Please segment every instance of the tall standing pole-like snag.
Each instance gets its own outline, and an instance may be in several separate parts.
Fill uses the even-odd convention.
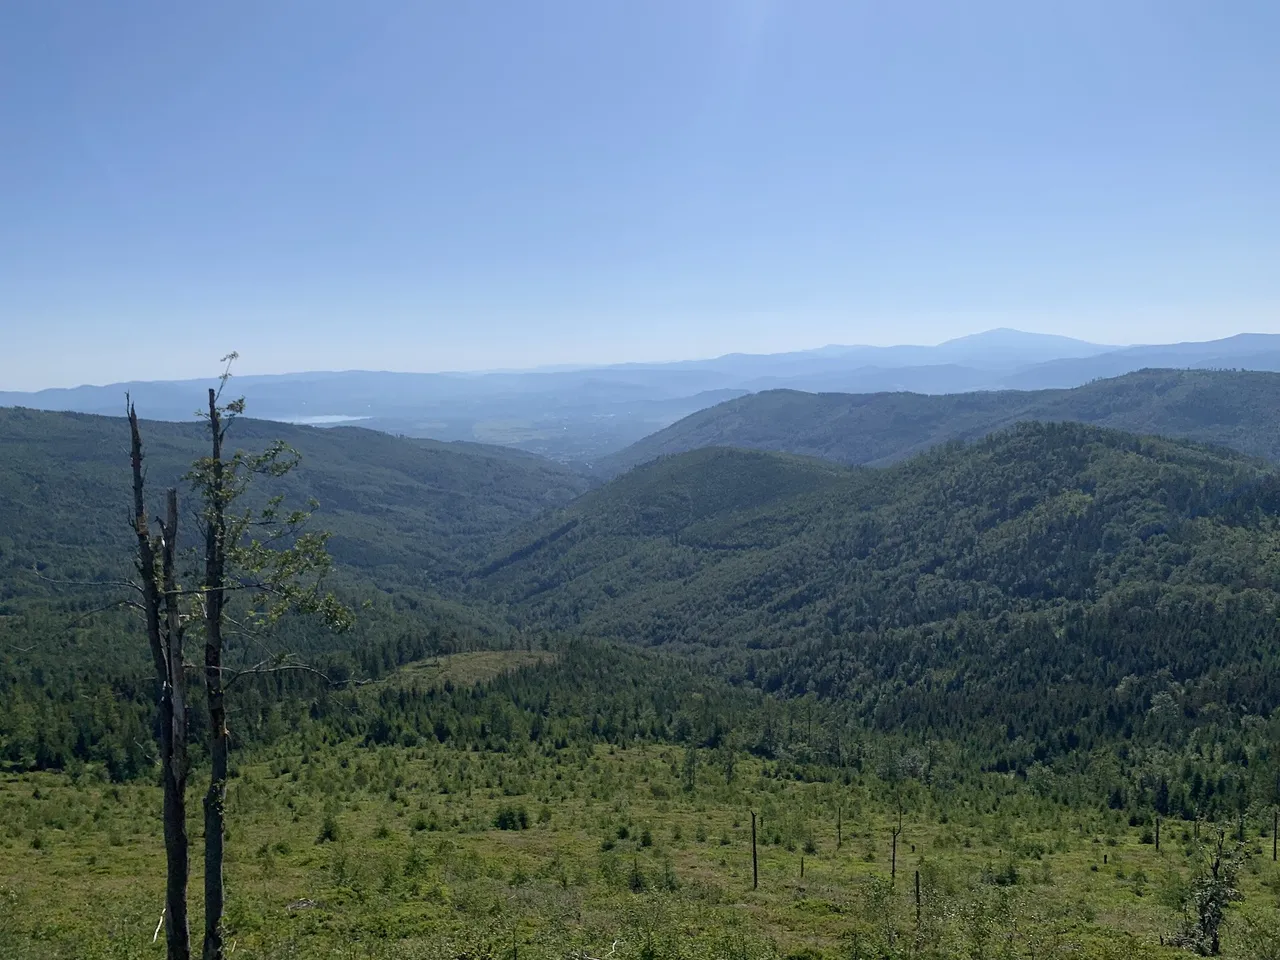
[[[897,810],[897,818],[896,823],[892,829],[891,866],[891,886],[896,882],[896,856],[898,841],[903,829],[903,810],[900,801]]]
[[[187,727],[182,639],[183,630],[175,568],[178,518],[176,489],[168,490],[166,514],[159,537],[152,537],[147,517],[142,442],[136,410],[130,402],[127,413],[130,425],[133,502],[132,526],[137,540],[136,566],[140,575],[143,613],[159,689],[159,731],[163,793],[163,827],[166,856],[166,892],[163,916],[166,932],[166,947],[168,960],[189,960],[190,940],[186,898],[189,879],[188,837],[186,827]]]
[[[921,924],[921,882],[919,869],[915,869],[914,878],[915,921],[917,936],[918,938]]]
[[[205,565],[203,591],[205,638],[204,660],[206,695],[210,726],[211,780],[204,802],[205,836],[205,932],[203,950],[203,960],[221,960],[223,953],[222,921],[225,901],[223,870],[225,829],[225,810],[228,770],[228,737],[222,664],[223,646],[222,632],[226,566],[226,481],[222,450],[224,428],[216,389],[208,390],[208,422],[211,439],[211,454],[208,464],[205,528]]]
[[[304,664],[282,658],[239,669],[227,669],[224,629],[232,596],[241,596],[238,630],[271,625],[288,612],[319,613],[329,626],[340,630],[350,626],[352,614],[323,588],[323,581],[332,564],[325,547],[328,534],[304,531],[310,510],[279,511],[283,496],[272,497],[257,511],[239,504],[255,476],[281,477],[293,470],[300,457],[279,440],[259,454],[225,453],[226,432],[245,407],[243,398],[223,402],[221,396],[236,354],[230,354],[218,388],[208,390],[208,409],[201,414],[209,430],[209,455],[198,459],[187,476],[199,501],[204,560],[200,597],[204,635],[204,677],[210,741],[210,780],[204,803],[205,847],[203,960],[224,960],[226,802],[229,773],[229,736],[226,705],[227,687],[241,676],[285,670],[312,670]]]
[[[752,856],[753,878],[753,890],[758,888],[758,862],[757,855],[756,814],[753,810],[751,813],[752,825]]]

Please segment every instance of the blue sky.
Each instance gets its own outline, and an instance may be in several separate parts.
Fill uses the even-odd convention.
[[[1118,343],[1210,338],[1244,330],[1280,333],[1280,3],[1267,2],[859,3],[848,0],[593,0],[503,4],[327,0],[196,3],[12,0],[0,5],[0,389],[207,375],[230,348],[242,353],[241,373],[354,368],[429,370],[678,358],[845,343],[933,342],[999,325]]]

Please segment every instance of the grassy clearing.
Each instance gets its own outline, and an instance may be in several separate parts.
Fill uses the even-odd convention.
[[[1178,925],[1177,900],[1190,874],[1190,825],[1167,823],[1160,853],[1112,810],[1073,810],[1036,795],[1016,780],[995,776],[953,789],[920,790],[906,799],[896,882],[889,881],[894,790],[872,777],[853,775],[848,785],[776,779],[767,764],[739,756],[731,772],[709,761],[691,768],[681,748],[661,746],[512,754],[461,753],[445,745],[370,748],[348,743],[273,751],[243,763],[231,789],[230,922],[237,957],[525,957],[602,956],[618,940],[616,957],[928,956],[933,957],[1152,957],[1185,955],[1159,945]],[[0,780],[0,957],[158,957],[163,948],[150,942],[159,917],[163,883],[157,788],[31,774]],[[1280,904],[1280,874],[1260,840],[1243,878],[1244,902],[1233,917],[1228,956],[1264,956],[1247,947],[1245,917],[1268,918]],[[752,890],[750,814],[757,813],[760,889]],[[915,871],[921,878],[920,921],[916,922]]]
[[[429,659],[406,664],[388,679],[388,684],[398,688],[426,690],[441,686],[447,681],[459,686],[468,686],[489,681],[502,674],[554,661],[556,654],[543,650],[499,650],[443,654]]]

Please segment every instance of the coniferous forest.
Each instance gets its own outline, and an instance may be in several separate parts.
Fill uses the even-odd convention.
[[[224,954],[247,957],[988,958],[1227,956],[1260,960],[1280,955],[1280,868],[1275,860],[1280,774],[1280,481],[1265,438],[1219,446],[1165,436],[1158,417],[1142,435],[1071,421],[1019,422],[874,466],[712,445],[647,460],[605,483],[591,471],[497,448],[231,418],[227,459],[258,470],[229,515],[234,536],[221,666],[226,692],[225,738],[203,707],[210,675],[202,653],[211,594],[201,532],[210,525],[205,425],[141,421],[148,515],[161,515],[165,488],[178,490],[173,625],[186,630],[184,731],[192,934],[202,929],[206,813],[199,802],[226,745]],[[166,875],[160,690],[139,611],[128,423],[122,418],[0,409],[0,957],[161,957]],[[298,461],[254,458],[281,439]]]

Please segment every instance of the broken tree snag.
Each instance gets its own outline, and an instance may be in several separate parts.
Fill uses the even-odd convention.
[[[917,933],[919,932],[921,921],[921,890],[920,871],[916,868],[914,876],[915,916],[915,922]]]
[[[175,573],[178,529],[178,505],[176,489],[170,488],[167,492],[161,564],[165,612],[163,639],[168,669],[167,679],[170,703],[167,717],[170,729],[169,743],[164,758],[165,805],[164,818],[168,873],[166,905],[168,918],[167,945],[169,960],[187,960],[190,955],[190,937],[186,902],[189,879],[189,847],[186,800],[188,767],[187,750],[188,729],[186,708],[183,639],[184,628],[180,607],[181,596]]]
[[[131,441],[131,462],[133,505],[132,525],[137,543],[136,565],[141,581],[140,590],[147,635],[159,692],[159,739],[163,794],[162,819],[166,858],[166,891],[161,923],[166,931],[166,952],[169,960],[189,960],[190,940],[186,898],[189,879],[189,861],[185,798],[187,770],[185,684],[182,648],[182,625],[175,569],[177,534],[177,490],[168,490],[166,515],[158,537],[153,537],[147,518],[143,446],[136,409],[131,402],[128,407]]]
[[[212,387],[208,392],[208,421],[211,443],[208,486],[211,493],[206,499],[204,605],[205,646],[204,657],[206,694],[210,736],[211,780],[204,802],[205,838],[205,929],[203,949],[203,960],[222,960],[224,955],[222,921],[225,901],[224,870],[225,813],[229,747],[226,720],[223,669],[222,609],[224,604],[227,542],[225,465],[222,454],[223,428],[217,393]]]
[[[903,814],[901,808],[899,807],[896,825],[892,829],[891,862],[891,887],[896,881],[896,854],[898,839],[902,832],[903,828]]]
[[[753,878],[753,890],[758,888],[758,868],[757,847],[756,814],[753,810],[751,814],[752,822],[752,856]]]

